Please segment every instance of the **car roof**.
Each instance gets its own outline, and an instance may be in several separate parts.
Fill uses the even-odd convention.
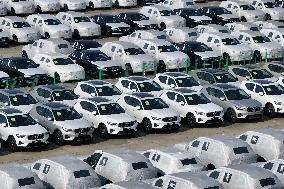
[[[112,102],[112,100],[102,97],[93,97],[86,100],[88,100],[96,103],[97,104],[101,103]]]
[[[63,166],[69,170],[75,170],[86,169],[90,169],[89,165],[88,165],[79,159],[75,157],[69,156],[60,156],[58,157],[52,157],[47,159],[47,160],[52,161]]]
[[[26,22],[27,21],[23,18],[18,16],[6,16],[4,17],[0,17],[3,19],[8,19],[14,22],[24,22],[22,21]]]
[[[229,166],[226,168],[230,169],[237,170],[237,171],[245,173],[245,174],[250,176],[250,177],[258,180],[262,178],[267,178],[272,176],[274,174],[262,168],[249,164],[240,164],[238,165]]]
[[[32,16],[37,16],[43,18],[44,19],[57,18],[53,15],[49,14],[37,14]]]
[[[85,81],[81,82],[81,84],[85,84],[98,85],[98,86],[103,85],[111,85],[111,83],[105,81],[99,80],[88,80],[90,81]]]
[[[109,42],[115,44],[120,45],[124,48],[126,49],[129,48],[140,48],[138,46],[132,43],[123,41],[112,41],[114,42]]]
[[[13,108],[2,108],[1,107],[0,112],[6,115],[17,114],[21,114],[22,112],[20,110]]]
[[[157,45],[158,46],[166,45],[170,45],[172,44],[168,41],[161,39],[142,39],[142,41],[148,41],[153,43]]]
[[[0,172],[3,172],[7,174],[11,177],[20,178],[24,178],[29,176],[32,177],[30,176],[35,176],[35,175],[32,171],[27,168],[26,168],[23,166],[16,164],[1,164],[0,167]]]
[[[220,83],[216,84],[211,85],[218,88],[219,88],[223,90],[233,89],[237,89],[237,87],[229,84],[223,83]]]
[[[63,109],[70,108],[70,107],[64,104],[57,102],[47,102],[49,103],[45,103],[41,105],[48,107],[52,109]]]
[[[154,98],[155,96],[149,93],[143,92],[138,92],[130,94],[141,99],[148,98]]]
[[[152,184],[147,184],[146,182],[140,181],[126,181],[122,182],[118,182],[113,184],[115,185],[129,189],[157,189],[156,187],[151,185]]]
[[[2,89],[1,88],[0,93],[8,95],[25,94],[27,93],[18,89]]]
[[[205,72],[213,74],[218,73],[229,73],[224,70],[220,69],[212,69],[208,68],[210,69],[201,69],[200,72]]]
[[[125,79],[138,82],[143,81],[148,81],[152,79],[150,79],[145,77],[139,76],[132,76],[124,78]]]

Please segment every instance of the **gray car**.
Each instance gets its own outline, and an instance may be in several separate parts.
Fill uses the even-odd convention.
[[[203,90],[202,90],[206,96],[212,100],[212,102],[220,106],[224,109],[225,115],[225,119],[226,119],[231,122],[235,122],[239,119],[247,119],[262,118],[263,111],[261,103],[253,99],[243,90],[234,86],[227,84],[212,84],[214,85],[205,86]]]

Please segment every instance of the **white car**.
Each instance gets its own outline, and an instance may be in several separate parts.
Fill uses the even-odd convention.
[[[229,23],[225,24],[225,28],[226,27],[232,32],[236,32],[244,30],[259,31],[260,31],[260,27],[252,22],[236,22],[232,23]]]
[[[180,88],[181,89],[169,90],[165,91],[160,97],[162,99],[169,105],[169,107],[173,109],[179,113],[181,117],[185,119],[186,123],[189,127],[195,126],[197,124],[207,124],[222,123],[224,114],[223,108],[215,104],[208,99],[203,93],[194,91],[190,89]]]
[[[282,46],[283,48],[284,46],[284,28],[264,28],[260,30],[260,32],[270,39],[270,40],[275,42]]]
[[[102,97],[116,101],[120,98],[121,92],[116,86],[108,82],[100,80],[90,80],[88,81],[83,81],[78,83],[74,90],[75,94],[79,96],[81,98],[85,98]]]
[[[145,6],[141,8],[140,13],[144,14],[145,16],[149,17],[150,20],[153,21],[158,24],[161,29],[165,29],[169,27],[185,27],[186,25],[186,20],[183,18],[177,15],[173,15],[171,9],[161,5],[152,5],[150,6]]]
[[[34,3],[35,9],[35,11],[39,13],[46,12],[58,12],[61,8],[61,7],[58,0],[30,0]]]
[[[119,78],[119,79],[115,85],[122,93],[144,92],[150,93],[154,95],[159,97],[162,93],[163,92],[162,89],[159,84],[158,84],[154,81],[145,77],[139,76],[131,76],[129,77]]]
[[[163,31],[168,35],[168,37],[171,41],[175,43],[179,43],[189,41],[196,41],[196,38],[197,40],[199,34],[197,32],[195,29],[193,29],[186,27],[182,27],[178,28],[168,28]]]
[[[222,33],[203,33],[198,37],[197,41],[205,44],[213,49],[218,51],[222,54],[224,58],[228,58],[231,60],[235,61],[239,61],[252,60],[253,56],[253,52],[249,45],[247,44],[241,44],[238,40],[238,39],[231,35]]]
[[[257,25],[262,29],[269,28],[284,28],[284,23],[279,21],[271,20],[267,20],[269,21],[257,21],[253,23]]]
[[[174,9],[190,8],[198,8],[198,7],[193,0],[166,0],[162,3],[160,4],[162,5],[169,8]]]
[[[27,17],[26,21],[32,26],[33,26],[38,30],[40,31],[41,36],[45,38],[45,39],[52,38],[60,38],[69,39],[72,37],[72,33],[71,28],[61,23],[55,16],[48,14],[35,14]]]
[[[123,69],[127,70],[128,74],[130,74],[142,72],[147,71],[145,72],[153,71],[154,69],[154,65],[157,61],[152,57],[144,52],[140,47],[132,43],[120,41],[114,41],[112,42],[108,42],[103,45],[100,50],[108,56],[112,58],[112,60],[120,62]]]
[[[194,28],[195,29],[196,29],[198,33],[219,33],[230,34],[231,32],[227,27],[215,24],[209,24],[207,25],[199,25]]]
[[[85,10],[86,8],[86,1],[84,0],[59,0],[59,2],[62,8],[66,11],[71,10],[69,11]]]
[[[244,31],[234,32],[231,34],[234,36],[243,44],[249,45],[250,47],[253,51],[253,59],[259,61],[257,60],[266,59],[273,59],[282,58],[284,51],[283,53],[283,48],[277,43],[273,41],[272,41],[267,37],[261,33],[257,31],[243,30]]]
[[[178,113],[169,107],[161,98],[155,97],[151,94],[147,93],[135,93],[131,94],[122,94],[118,102],[126,111],[126,112],[135,117],[138,122],[144,130],[148,133],[154,130],[175,130],[180,128],[180,123],[181,119]]]
[[[4,3],[4,2],[1,1],[0,4],[0,15],[3,16],[7,14],[7,9]]]
[[[94,127],[102,138],[109,138],[110,135],[134,135],[137,131],[137,127],[138,123],[134,117],[126,113],[124,109],[117,103],[105,98],[99,97],[95,97],[90,99],[79,99],[74,107],[77,111],[82,114],[83,117],[91,123],[92,123]]]
[[[9,34],[9,39],[15,42],[16,43],[27,43],[35,41],[39,39],[40,38],[40,34],[38,30],[35,28],[30,26],[23,18],[15,16],[8,16],[4,17],[0,17],[0,29],[1,29]]]
[[[52,38],[50,39],[40,39],[36,41],[32,44],[30,44],[23,46],[22,51],[22,56],[27,58],[31,58],[32,59],[36,54],[45,53],[58,53],[68,55],[72,53],[74,51],[72,47],[68,41],[61,39],[56,39]]]
[[[110,8],[114,5],[113,4],[112,0],[85,0],[87,7],[91,9],[104,8]]]
[[[137,6],[137,0],[112,0],[114,8],[115,7],[133,7]]]
[[[69,57],[63,54],[60,54],[56,53],[54,54],[37,54],[33,57],[33,61],[37,64],[43,69],[46,70],[51,77],[55,77],[55,73],[59,74],[60,80],[61,82],[74,81],[81,80],[85,79],[85,72],[84,68],[79,65],[75,64]]]
[[[256,10],[252,5],[247,2],[242,1],[238,0],[230,0],[228,1],[222,1],[220,5],[220,7],[226,8],[226,9],[230,11],[234,14],[238,15],[239,18],[244,22],[248,22],[261,21],[265,19],[265,13],[261,10]]]
[[[56,15],[56,16],[61,22],[71,28],[73,32],[74,37],[76,38],[87,37],[91,37],[100,36],[101,34],[101,27],[97,24],[91,21],[91,20],[89,17],[82,13],[76,12],[61,12]]]
[[[203,88],[198,81],[195,80],[195,78],[187,74],[180,72],[166,72],[162,73],[157,73],[153,80],[157,83],[164,89],[170,89],[185,88],[190,89],[194,91],[199,91]]]
[[[0,125],[1,123],[0,132],[0,138],[8,143],[9,148],[13,151],[17,151],[19,147],[23,147],[28,148],[39,146],[47,146],[48,142],[49,135],[46,129],[37,123],[30,115],[13,108],[2,108],[0,111],[0,118],[1,116]]]
[[[168,36],[167,36],[165,32],[157,30],[138,30],[129,35],[120,37],[119,40],[122,41],[130,42],[134,43],[138,40],[145,39],[161,39],[172,42],[171,41]]]
[[[279,84],[271,82],[272,81],[262,80],[253,80],[251,81],[243,81],[240,87],[249,94],[250,94],[252,98],[260,102],[264,108],[264,113],[268,116],[272,117],[273,116],[277,113],[284,113],[284,89]]]
[[[11,15],[22,14],[30,14],[35,12],[35,7],[33,2],[29,0],[3,0],[3,2],[5,6],[9,13],[13,14]]]

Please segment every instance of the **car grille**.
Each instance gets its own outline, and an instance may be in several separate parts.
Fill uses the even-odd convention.
[[[253,112],[260,111],[262,109],[259,107],[248,107],[247,110],[249,112]]]
[[[81,129],[76,129],[74,130],[76,134],[77,133],[85,133],[90,131],[90,128],[79,128]]]
[[[221,111],[218,111],[214,112],[210,112],[206,114],[208,118],[209,117],[220,116],[221,115]]]
[[[177,121],[177,117],[165,117],[167,118],[163,118],[162,121],[165,122],[170,122]]]
[[[33,135],[29,135],[28,138],[30,140],[43,139],[44,138],[44,134],[35,134]]]
[[[120,123],[119,122],[118,127],[129,127],[134,125],[135,123],[135,121],[131,121],[133,122],[126,122]]]

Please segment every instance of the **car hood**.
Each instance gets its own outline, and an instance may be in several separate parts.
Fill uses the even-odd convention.
[[[21,135],[29,135],[38,134],[47,133],[47,130],[45,128],[38,124],[34,124],[36,125],[25,126],[17,127],[9,127],[10,131],[11,129],[13,133]]]
[[[202,58],[203,59],[213,58],[217,57],[221,57],[222,56],[220,52],[214,51],[207,51],[203,52],[195,52],[195,54],[196,54]]]
[[[188,58],[187,55],[181,52],[177,51],[173,52],[161,52],[160,55],[161,57],[166,59],[175,60],[184,58]]]
[[[83,128],[87,128],[92,126],[89,122],[84,119],[80,118],[82,119],[71,120],[61,121],[55,121],[55,124],[61,127],[73,129]]]
[[[262,106],[261,103],[255,100],[251,99],[246,99],[242,100],[230,100],[230,102],[236,106],[243,107],[256,107],[256,106],[260,107]]]
[[[141,25],[146,25],[157,24],[149,20],[142,20],[140,21],[132,21],[135,23]]]
[[[166,109],[161,109],[147,110],[143,110],[145,114],[146,112],[147,116],[147,117],[151,117],[151,116],[159,118],[174,117],[174,116],[176,117],[180,115],[175,111],[169,108],[164,108]]]
[[[36,33],[37,35],[38,31],[33,27],[26,27],[24,28],[13,28],[13,30],[19,32],[23,35],[23,34],[27,35],[28,34],[35,34]]]
[[[196,21],[208,20],[212,20],[210,17],[206,16],[191,16],[188,18],[190,18]]]
[[[92,64],[94,64],[101,68],[110,67],[117,66],[121,66],[121,63],[117,61],[110,60],[108,61],[100,61],[92,62]]]
[[[140,63],[145,62],[154,61],[152,57],[146,54],[141,54],[137,55],[129,55],[125,56],[125,60],[123,61],[128,62],[142,62]]]
[[[121,113],[123,114],[117,114],[107,115],[103,115],[102,117],[103,119],[112,123],[116,123],[131,122],[136,120],[135,118],[126,113]]]
[[[225,20],[231,19],[234,18],[238,18],[238,16],[231,14],[221,14],[223,15],[218,15],[218,17],[220,17],[224,19]]]
[[[213,103],[209,103],[207,104],[190,105],[187,105],[188,108],[195,111],[200,112],[206,113],[218,111],[223,111],[223,108]]]
[[[123,28],[127,27],[131,27],[127,24],[122,22],[118,23],[107,23],[105,24],[113,28],[119,28],[123,27]]]
[[[61,72],[66,73],[67,71],[69,72],[73,72],[82,71],[83,69],[82,67],[76,64],[71,64],[73,65],[58,65],[54,67],[55,70],[60,73],[60,72],[63,73]]]
[[[40,68],[30,68],[28,69],[19,69],[17,70],[27,76],[39,75],[43,75],[48,73],[44,70]]]

